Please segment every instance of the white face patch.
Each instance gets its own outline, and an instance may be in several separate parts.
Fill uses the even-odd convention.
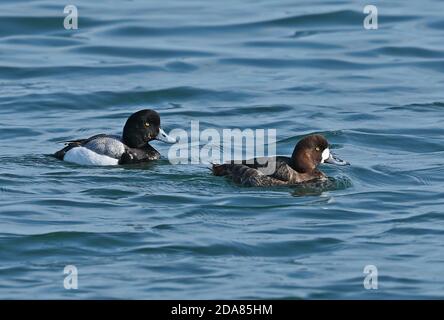
[[[329,148],[327,148],[322,152],[321,159],[321,163],[324,163],[326,159],[327,160],[330,156],[330,152]]]

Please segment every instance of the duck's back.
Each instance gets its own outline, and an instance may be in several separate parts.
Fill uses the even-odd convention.
[[[82,144],[82,146],[98,154],[107,156],[112,158],[119,159],[126,150],[127,148],[119,136],[111,135],[100,135],[93,139],[89,139],[89,140]]]

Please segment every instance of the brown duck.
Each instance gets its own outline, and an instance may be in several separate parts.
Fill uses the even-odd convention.
[[[249,160],[235,161],[223,164],[214,164],[212,168],[213,174],[217,176],[226,176],[237,183],[246,186],[270,186],[293,185],[315,180],[327,180],[326,175],[316,168],[321,163],[326,163],[338,165],[348,165],[349,163],[340,159],[330,152],[328,141],[322,135],[314,134],[306,137],[299,141],[296,146],[291,157],[285,157],[281,156],[271,157],[257,158]]]

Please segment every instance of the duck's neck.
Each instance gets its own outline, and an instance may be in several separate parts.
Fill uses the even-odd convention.
[[[126,145],[131,148],[140,148],[138,149],[144,148],[147,144],[146,140],[143,139],[143,137],[139,137],[134,135],[128,135],[124,130],[122,137],[122,142]]]
[[[293,169],[300,173],[312,173],[316,171],[316,166],[314,162],[311,158],[308,152],[304,152],[304,150],[301,150],[295,149],[291,157],[291,162],[290,164]]]

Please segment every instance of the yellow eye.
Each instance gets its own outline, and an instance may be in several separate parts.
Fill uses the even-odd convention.
[[[144,124],[146,128],[147,128],[151,125],[147,122]]]
[[[316,151],[320,151],[320,148],[318,147],[316,147]]]

